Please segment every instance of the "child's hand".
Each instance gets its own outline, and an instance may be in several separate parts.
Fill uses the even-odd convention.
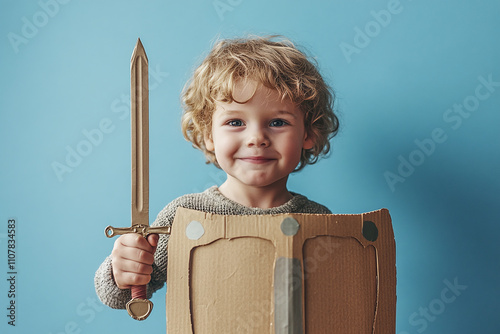
[[[115,241],[111,256],[112,256],[112,270],[115,281],[119,289],[127,289],[134,285],[145,285],[151,280],[152,266],[154,259],[154,255],[159,237],[157,234],[150,234],[147,239],[138,234],[130,233],[121,236]]]

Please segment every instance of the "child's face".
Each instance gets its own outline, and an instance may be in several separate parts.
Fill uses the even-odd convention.
[[[260,187],[272,185],[276,183],[285,184],[288,176],[297,166],[300,161],[302,149],[309,149],[313,147],[313,142],[308,137],[305,129],[303,112],[289,100],[282,100],[277,92],[267,88],[253,81],[238,81],[233,92],[235,101],[249,101],[242,104],[233,101],[232,103],[217,102],[215,111],[212,117],[212,134],[204,136],[207,150],[213,151],[220,166],[228,175],[228,180],[231,178],[241,184]]]

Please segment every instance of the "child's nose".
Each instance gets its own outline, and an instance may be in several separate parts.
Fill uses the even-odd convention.
[[[258,128],[259,129],[251,129],[251,131],[249,131],[249,135],[247,141],[247,146],[252,147],[268,147],[270,143],[270,142],[267,135],[266,134],[262,129]]]

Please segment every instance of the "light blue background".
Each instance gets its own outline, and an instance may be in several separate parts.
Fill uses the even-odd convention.
[[[114,244],[102,234],[105,225],[128,226],[130,222],[130,119],[126,111],[129,92],[129,60],[138,36],[149,54],[150,74],[150,108],[151,220],[169,202],[182,194],[200,191],[224,180],[224,173],[204,164],[204,158],[181,136],[179,94],[193,67],[202,59],[217,36],[230,37],[248,34],[283,34],[307,49],[318,61],[326,79],[335,88],[342,129],[333,142],[333,154],[290,178],[290,188],[330,207],[335,213],[358,213],[386,207],[391,211],[397,245],[397,333],[499,333],[500,229],[494,207],[499,204],[499,135],[500,87],[479,90],[488,94],[460,124],[443,119],[453,104],[472,103],[481,77],[500,82],[499,1],[462,1],[401,0],[396,11],[382,26],[374,17],[394,1],[221,0],[228,10],[218,14],[213,1],[67,1],[56,8],[43,5],[55,0],[27,1],[2,0],[0,14],[0,137],[1,141],[0,192],[0,268],[6,273],[6,221],[11,217],[18,219],[18,291],[16,328],[7,325],[7,281],[2,277],[0,287],[0,331],[11,333],[162,333],[165,329],[165,288],[154,296],[154,313],[146,322],[136,322],[123,312],[97,305],[92,275]],[[418,159],[416,140],[428,139],[434,129],[441,128],[446,138],[419,166],[391,189],[383,173],[397,173],[400,157]],[[72,170],[58,178],[52,166],[54,162],[64,164],[69,149],[76,149],[86,138],[83,132],[95,129],[109,118],[110,130]],[[451,304],[439,302],[446,280],[466,286]],[[342,42],[357,47],[359,51],[347,57],[341,49]],[[371,37],[362,41],[355,31],[367,28]],[[418,313],[429,306],[436,313],[427,319]],[[17,45],[9,40],[15,34],[25,41]],[[28,22],[38,24],[37,31],[27,29]]]

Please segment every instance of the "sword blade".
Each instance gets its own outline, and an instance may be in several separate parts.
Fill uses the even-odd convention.
[[[148,76],[148,59],[140,39],[138,39],[131,58],[131,102],[132,158],[132,226],[143,225],[149,225],[149,99]]]

